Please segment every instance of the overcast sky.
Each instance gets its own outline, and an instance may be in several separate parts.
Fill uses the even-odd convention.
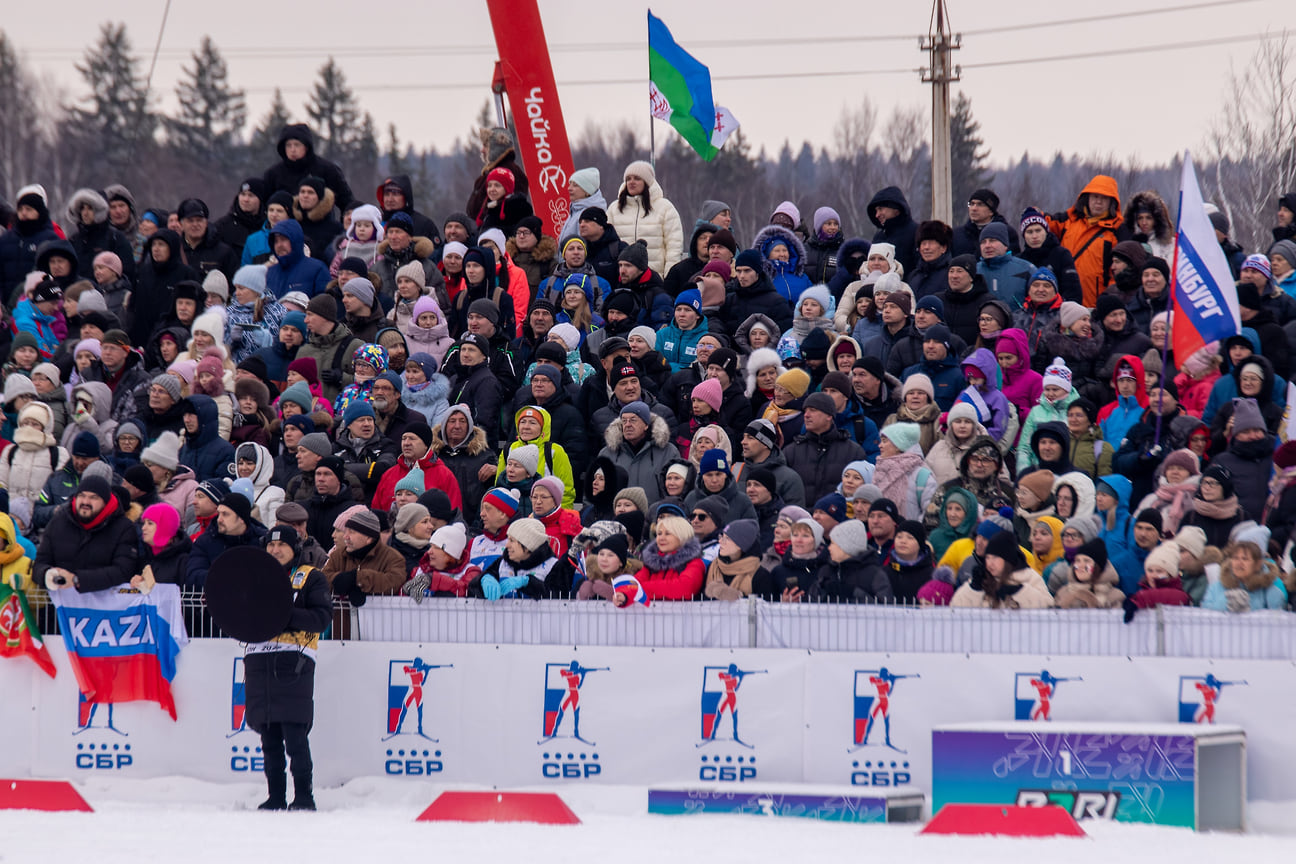
[[[994,162],[1014,161],[1024,150],[1041,159],[1057,152],[1133,154],[1145,161],[1164,161],[1183,148],[1201,150],[1209,125],[1223,103],[1230,66],[1244,68],[1259,45],[1251,36],[1296,27],[1296,1],[1262,0],[1188,10],[1206,0],[1097,0],[1067,4],[1013,0],[948,0],[952,29],[966,35],[954,60],[965,67],[960,88],[969,95]],[[395,121],[402,139],[443,149],[467,132],[488,91],[496,53],[486,2],[373,3],[314,0],[310,3],[182,2],[171,7],[153,84],[163,110],[171,109],[179,70],[205,34],[226,54],[233,84],[246,89],[252,123],[266,111],[274,86],[281,86],[291,110],[304,120],[303,102],[320,65],[332,53],[381,129]],[[926,0],[812,0],[808,2],[656,0],[652,6],[681,44],[712,69],[715,100],[731,109],[753,142],[776,152],[786,138],[825,146],[843,109],[868,97],[886,114],[898,104],[930,109],[930,90],[914,70],[927,62],[916,41],[929,28],[930,6]],[[631,122],[646,139],[648,125],[645,5],[541,0],[541,10],[569,133],[577,139],[587,123]],[[78,96],[85,91],[73,65],[108,17],[125,23],[137,53],[152,55],[164,2],[61,0],[53,5],[8,2],[0,25],[33,65]],[[1171,7],[1183,11],[999,32],[1008,27]],[[975,68],[979,64],[1046,58],[1114,49],[1139,49],[1141,53]],[[1244,41],[1146,53],[1151,46],[1234,38]],[[865,70],[901,70],[885,74],[838,74]],[[674,132],[658,122],[657,139]],[[641,78],[643,83],[598,84]]]

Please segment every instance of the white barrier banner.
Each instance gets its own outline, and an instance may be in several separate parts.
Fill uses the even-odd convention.
[[[325,786],[374,775],[504,786],[572,783],[803,782],[871,787],[911,786],[930,793],[931,729],[945,723],[1013,720],[1239,724],[1248,734],[1250,798],[1275,800],[1296,798],[1296,742],[1287,719],[1296,715],[1296,666],[1289,662],[1029,655],[820,653],[766,650],[591,648],[326,642],[320,645],[312,748],[319,782]],[[30,664],[0,661],[0,720],[14,739],[34,745],[0,749],[0,770],[7,775],[82,779],[99,774],[141,777],[180,775],[215,781],[245,779],[262,771],[259,737],[243,721],[242,651],[230,640],[195,640],[180,654],[174,686],[179,722],[148,702],[83,709],[62,646],[50,646],[60,674],[51,680]]]

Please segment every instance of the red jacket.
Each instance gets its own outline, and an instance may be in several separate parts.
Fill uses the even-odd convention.
[[[440,489],[447,494],[453,507],[459,510],[462,506],[461,491],[457,480],[454,475],[430,449],[427,454],[417,462],[417,466],[424,472],[425,490]],[[395,486],[416,466],[409,465],[403,456],[396,464],[382,475],[373,498],[372,508],[385,511],[390,510],[394,500]]]
[[[701,557],[701,547],[696,538],[690,538],[677,552],[663,556],[657,549],[655,541],[650,542],[642,552],[641,557],[645,564],[635,575],[650,600],[692,600],[698,597],[705,579],[705,567]]]
[[[551,543],[554,548],[556,557],[561,560],[566,556],[571,540],[584,529],[579,514],[573,510],[559,507],[545,517],[535,517],[544,524],[547,535],[555,542]]]

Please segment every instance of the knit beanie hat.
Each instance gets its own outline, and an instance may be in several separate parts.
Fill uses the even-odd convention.
[[[802,369],[792,369],[778,376],[775,383],[790,392],[794,398],[800,398],[804,396],[810,385],[810,375]]]
[[[1149,553],[1144,563],[1145,570],[1152,567],[1157,567],[1174,576],[1180,573],[1180,550],[1177,543],[1171,540],[1162,542]]]
[[[811,517],[807,515],[793,520],[792,527],[805,526],[809,528],[814,538],[816,548],[822,545],[824,541],[824,530],[822,525]]]
[[[563,498],[565,491],[565,485],[561,479],[552,475],[548,475],[535,481],[532,488],[541,488],[548,492],[554,499],[558,506],[561,507]]]
[[[1156,529],[1159,535],[1163,529],[1163,521],[1161,512],[1154,508],[1148,507],[1138,512],[1134,521],[1136,524],[1141,523],[1150,525]]]
[[[627,500],[631,502],[639,512],[646,513],[649,505],[645,491],[642,487],[634,486],[624,488],[616,493],[613,502],[613,506],[621,500]]]
[[[629,336],[632,337],[637,336],[643,339],[647,344],[650,351],[655,350],[656,332],[652,328],[642,325],[636,327],[631,330]]]
[[[1096,539],[1099,532],[1099,528],[1092,516],[1085,516],[1081,517],[1073,517],[1067,520],[1064,526],[1064,532],[1068,530],[1073,530],[1080,534],[1084,540],[1086,542]]]
[[[948,606],[954,594],[954,587],[947,582],[936,579],[931,579],[920,588],[916,595],[916,599],[921,603],[925,602],[933,606]]]
[[[869,548],[868,530],[864,523],[857,520],[848,520],[839,524],[832,529],[829,540],[850,557],[855,558],[864,554]]]
[[[1076,552],[1076,556],[1084,555],[1090,558],[1094,563],[1093,579],[1097,580],[1108,564],[1108,556],[1106,546],[1104,542],[1095,538],[1087,540]]]
[[[837,412],[835,403],[832,397],[828,394],[824,392],[812,393],[805,398],[803,409],[810,410],[814,410],[826,414],[831,417],[835,416]]]
[[[1042,469],[1027,473],[1019,478],[1018,484],[1032,492],[1040,502],[1047,501],[1052,494],[1052,490],[1055,477],[1052,471]]]
[[[412,492],[416,496],[420,495],[426,490],[424,473],[421,468],[412,468],[403,478],[401,478],[395,485],[393,492],[406,491]]]
[[[1045,371],[1042,386],[1046,387],[1052,385],[1064,388],[1069,393],[1072,389],[1072,373],[1063,358],[1055,356]]]
[[[576,183],[588,196],[598,192],[601,184],[599,168],[594,167],[588,167],[574,171],[570,176],[570,181]]]
[[[508,519],[512,519],[516,514],[520,506],[520,493],[516,490],[499,487],[489,490],[483,495],[482,504],[491,506],[503,513]]]
[[[744,554],[754,551],[759,539],[760,529],[759,525],[755,519],[740,519],[731,522],[724,526],[722,533],[730,539]]]
[[[179,462],[180,439],[175,432],[166,431],[159,436],[154,443],[144,448],[141,453],[141,462],[154,464],[166,470],[173,471],[177,470]]]
[[[462,523],[451,523],[435,530],[430,540],[430,545],[442,549],[453,559],[457,561],[461,558],[468,543],[466,531]]]
[[[901,395],[902,399],[912,390],[916,389],[926,393],[930,400],[935,401],[935,395],[934,386],[930,377],[922,373],[912,373],[905,380],[901,390]]]
[[[1007,248],[1010,244],[1008,226],[1004,223],[992,221],[982,228],[979,235],[978,242],[979,243],[989,239],[997,240]]]
[[[695,386],[691,392],[691,398],[699,399],[706,403],[714,412],[719,412],[723,402],[723,392],[719,379],[710,378]]]
[[[648,252],[646,244],[642,239],[626,246],[618,257],[618,262],[627,262],[640,271],[645,271],[649,270]],[[582,211],[583,215],[589,211]]]
[[[396,273],[396,279],[404,277],[413,281],[418,285],[420,289],[426,287],[426,273],[422,265],[419,261],[411,261],[411,262],[399,268]]]
[[[337,302],[329,294],[320,294],[311,298],[307,305],[307,312],[318,316],[330,322],[336,323],[338,315],[337,310]]]
[[[163,388],[168,394],[172,398],[173,402],[179,402],[182,398],[182,392],[181,383],[176,377],[166,373],[153,377],[151,385]]]
[[[326,458],[332,454],[332,446],[330,440],[324,432],[315,432],[303,436],[299,442],[298,446],[318,455],[322,458]]]
[[[603,551],[608,551],[617,556],[622,568],[626,565],[629,555],[629,539],[626,533],[618,532],[609,535],[592,550],[594,554]]]
[[[548,542],[548,537],[543,523],[537,519],[531,518],[524,518],[510,524],[507,531],[508,538],[516,541],[529,551],[535,551]]]
[[[367,508],[362,508],[357,512],[351,515],[345,523],[345,527],[365,535],[375,540],[380,539],[382,527],[376,515]]]
[[[1076,323],[1090,315],[1090,311],[1082,305],[1073,301],[1066,301],[1061,306],[1059,312],[1059,317],[1063,330],[1070,330]]]
[[[728,472],[730,468],[729,460],[727,455],[723,449],[714,448],[704,452],[700,460],[699,471],[699,475],[703,475],[707,473],[717,471]]]
[[[1200,473],[1200,461],[1198,456],[1191,450],[1184,448],[1173,451],[1165,457],[1161,467],[1161,473],[1171,467],[1180,467],[1188,471],[1190,475],[1196,475]]]
[[[1196,526],[1188,526],[1180,529],[1173,542],[1183,551],[1187,551],[1192,557],[1199,559],[1203,557],[1207,543],[1207,537],[1203,528]]]
[[[822,511],[837,523],[843,522],[847,516],[847,503],[845,497],[840,493],[832,492],[815,502],[812,508],[814,512]]]
[[[1255,398],[1240,398],[1233,398],[1234,418],[1232,437],[1236,438],[1241,432],[1253,429],[1259,429],[1267,432],[1267,428]]]
[[[508,451],[506,461],[516,461],[527,470],[528,475],[534,475],[538,469],[540,457],[540,452],[536,445],[528,444],[519,447],[515,447]]]
[[[917,423],[897,422],[884,427],[879,433],[886,438],[903,453],[918,445],[921,437],[921,428]]]

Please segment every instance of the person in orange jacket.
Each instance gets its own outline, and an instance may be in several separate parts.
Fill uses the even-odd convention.
[[[1121,240],[1128,239],[1128,230],[1124,227],[1117,181],[1109,176],[1096,174],[1083,189],[1070,210],[1048,217],[1049,229],[1073,256],[1083,292],[1083,305],[1093,309],[1099,296],[1110,282],[1111,249]]]

